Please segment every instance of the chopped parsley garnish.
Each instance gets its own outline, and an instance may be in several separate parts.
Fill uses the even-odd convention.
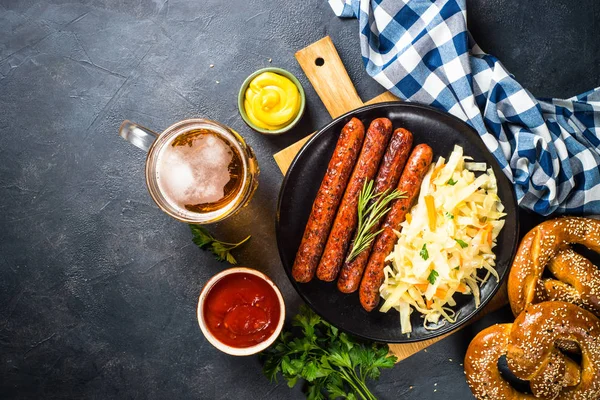
[[[468,247],[468,244],[465,242],[459,239],[453,239],[461,246],[459,247],[464,248]]]
[[[447,182],[448,185],[454,186],[457,182],[458,181],[454,181],[451,177]]]
[[[419,254],[425,260],[427,260],[429,257],[428,251],[426,247],[426,244],[424,244]]]
[[[427,279],[431,285],[435,284],[436,281],[439,275],[437,271],[433,270],[432,270],[429,275]]]

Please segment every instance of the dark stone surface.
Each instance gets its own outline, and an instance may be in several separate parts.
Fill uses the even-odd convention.
[[[282,270],[275,246],[274,214],[281,177],[271,155],[327,122],[330,118],[292,56],[295,51],[326,35],[331,35],[361,96],[367,100],[383,90],[362,71],[356,21],[336,19],[324,0],[298,2],[159,0],[120,1],[94,0],[72,3],[67,0],[0,0],[0,394],[0,398],[92,399],[131,398],[303,398],[299,387],[290,391],[284,383],[270,384],[261,374],[258,357],[232,358],[213,349],[200,333],[195,316],[196,299],[205,280],[226,266],[192,245],[188,227],[167,217],[153,203],[144,187],[144,154],[117,136],[118,124],[125,118],[159,130],[181,119],[197,116],[212,118],[236,128],[255,150],[262,170],[259,188],[252,203],[236,217],[211,228],[218,237],[234,240],[252,232],[253,240],[236,254],[244,264],[267,272],[282,289],[291,315],[301,303]],[[469,22],[481,47],[497,56],[535,95],[567,97],[600,85],[599,3],[595,0],[532,0],[527,2],[497,1],[470,2]],[[372,390],[382,398],[471,398],[460,363],[470,338],[486,324],[511,318],[506,309],[408,359],[385,373]],[[269,65],[284,67],[298,76],[307,91],[307,111],[301,124],[291,133],[275,138],[255,134],[244,125],[236,109],[236,94],[243,79],[254,70]]]

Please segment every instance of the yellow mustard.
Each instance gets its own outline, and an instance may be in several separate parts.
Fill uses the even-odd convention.
[[[299,90],[293,82],[288,78],[273,72],[263,72],[254,78],[250,83],[245,93],[244,108],[247,115],[251,122],[262,129],[271,130],[277,130],[283,128],[291,123],[299,113],[301,101]]]

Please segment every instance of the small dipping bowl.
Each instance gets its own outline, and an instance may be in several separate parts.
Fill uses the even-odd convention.
[[[243,82],[238,95],[238,108],[241,115],[246,124],[255,131],[268,135],[278,135],[286,132],[292,129],[299,122],[303,115],[306,101],[303,87],[296,77],[290,72],[280,68],[274,67],[269,67],[258,70],[253,73]],[[282,128],[275,130],[264,129],[251,122],[247,114],[244,106],[245,94],[252,80],[264,72],[272,72],[283,76],[292,81],[299,91],[300,99],[300,107],[295,118]]]
[[[213,276],[205,285],[200,294],[197,309],[197,316],[200,328],[207,340],[215,347],[225,353],[236,356],[249,356],[261,352],[272,344],[278,337],[283,327],[285,318],[285,306],[283,298],[279,289],[270,278],[261,272],[254,269],[243,267],[234,267],[223,271]],[[207,298],[216,284],[226,277],[235,274],[248,274],[257,277],[265,283],[273,290],[278,301],[279,313],[279,318],[275,321],[271,321],[271,324],[276,324],[273,332],[263,340],[249,347],[237,347],[224,343],[220,340],[211,332],[205,311],[205,306]]]

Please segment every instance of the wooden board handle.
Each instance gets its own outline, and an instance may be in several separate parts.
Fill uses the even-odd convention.
[[[286,174],[288,169],[296,155],[312,135],[312,133],[304,138],[298,141],[284,149],[280,151],[273,156],[280,169],[284,175]],[[383,102],[391,101],[395,101],[399,100],[398,98],[389,92],[385,92],[380,95],[366,102],[365,104],[373,104]]]
[[[329,36],[326,37],[295,53],[295,57],[330,114],[333,119],[364,104],[357,93],[351,80],[342,62],[334,45]]]

